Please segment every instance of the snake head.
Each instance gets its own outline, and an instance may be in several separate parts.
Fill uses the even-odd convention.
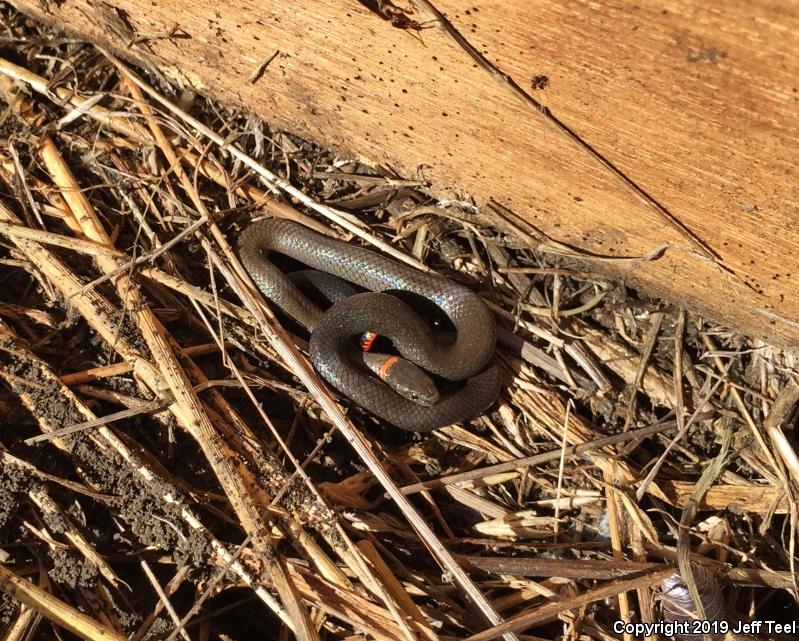
[[[431,378],[420,368],[409,360],[400,358],[388,370],[383,379],[390,387],[409,400],[423,406],[434,406],[440,399],[439,392]]]
[[[369,369],[380,377],[386,384],[403,397],[417,404],[424,406],[432,406],[439,402],[440,398],[439,392],[434,382],[427,373],[411,361],[401,357],[392,355],[366,352],[362,354],[363,361]]]

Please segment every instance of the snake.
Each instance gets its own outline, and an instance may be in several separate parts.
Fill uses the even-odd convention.
[[[498,397],[502,374],[494,359],[496,327],[493,315],[479,296],[466,287],[434,273],[423,272],[371,250],[321,235],[298,223],[280,218],[267,218],[250,224],[238,237],[239,258],[259,290],[270,303],[310,332],[309,349],[311,363],[322,378],[347,398],[392,425],[411,432],[426,432],[476,417],[486,411]],[[272,254],[282,254],[324,274],[328,274],[354,286],[346,296],[336,298],[332,306],[324,310],[303,292],[303,288],[272,262]],[[401,357],[387,355],[380,364],[363,362],[369,359],[353,349],[353,338],[378,335],[390,341]],[[431,305],[443,314],[456,333],[454,337],[433,330],[417,310]],[[447,381],[460,381],[460,387],[441,394],[425,395],[431,381],[421,370]],[[404,372],[400,379],[418,377],[418,391],[401,391],[407,382],[391,381],[393,371]],[[377,370],[383,370],[379,378],[372,374]]]

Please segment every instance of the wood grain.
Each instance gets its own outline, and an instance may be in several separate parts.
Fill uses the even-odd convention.
[[[799,3],[762,0],[706,3],[695,0],[663,0],[638,4],[622,0],[597,3],[584,1],[434,0],[434,5],[476,50],[517,85],[515,89],[470,56],[426,11],[409,16],[430,26],[418,32],[399,29],[354,0],[259,1],[113,0],[113,4],[72,0],[45,5],[33,0],[13,0],[21,10],[112,47],[121,54],[156,66],[170,78],[226,101],[240,103],[274,124],[368,162],[389,165],[410,177],[427,177],[439,195],[471,194],[481,206],[495,200],[552,239],[592,255],[617,258],[643,256],[664,245],[669,247],[656,261],[587,260],[592,269],[610,273],[645,292],[664,297],[745,332],[791,348],[799,344],[799,179]],[[109,16],[121,15],[139,36],[170,33],[176,25],[185,38],[155,38],[129,45],[131,39]],[[256,82],[247,81],[255,69],[272,55],[276,55]],[[562,127],[536,109],[530,98],[545,106]]]

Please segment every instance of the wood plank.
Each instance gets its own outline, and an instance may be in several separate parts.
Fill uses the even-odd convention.
[[[665,244],[671,247],[657,261],[590,261],[591,268],[609,272],[644,291],[669,298],[748,333],[787,346],[799,345],[799,260],[799,152],[799,3],[762,0],[706,4],[697,0],[663,0],[640,5],[624,0],[597,3],[577,1],[435,0],[435,4],[466,39],[519,86],[515,89],[488,72],[434,21],[420,32],[398,29],[356,0],[305,0],[301,5],[276,1],[220,0],[210,4],[181,0],[114,0],[114,5],[78,0],[41,4],[36,0],[13,0],[22,10],[105,44],[130,57],[156,65],[166,75],[221,99],[245,105],[273,124],[372,163],[388,164],[407,175],[428,177],[439,195],[469,193],[482,205],[494,199],[553,239],[602,257],[642,256]],[[139,35],[169,33],[176,24],[186,38],[154,39],[128,46],[130,39],[108,14],[122,15]],[[572,133],[567,135],[531,105],[530,97],[540,102]],[[279,51],[257,83],[247,81],[259,63]],[[409,15],[420,22],[431,20],[427,10]]]

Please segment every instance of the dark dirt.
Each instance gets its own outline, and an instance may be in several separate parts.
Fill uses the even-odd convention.
[[[71,465],[77,470],[81,480],[109,496],[108,505],[129,527],[139,544],[170,551],[178,565],[188,565],[202,573],[208,571],[207,561],[210,556],[207,541],[200,535],[182,525],[178,507],[162,500],[163,495],[181,496],[175,487],[157,480],[148,486],[143,483],[126,462],[106,446],[101,447],[85,432],[60,438],[67,449]],[[48,376],[44,375],[36,361],[9,356],[8,351],[22,346],[6,338],[0,346],[0,366],[5,374],[15,378],[9,386],[11,391],[29,397],[37,419],[55,429],[83,422],[86,418],[60,391],[60,386]],[[13,466],[5,466],[0,472],[2,499],[0,510],[1,524],[16,510],[20,494],[30,490],[35,481],[28,473]],[[59,552],[52,554],[54,579],[74,587],[87,584],[97,571],[75,564],[75,554]],[[51,515],[46,524],[57,534],[65,529],[64,522]]]
[[[0,626],[4,627],[12,621],[18,610],[18,604],[15,599],[3,592],[0,592]]]
[[[61,548],[52,548],[47,551],[53,565],[48,570],[48,574],[53,581],[74,588],[93,588],[99,578],[99,574],[95,566],[77,553]]]
[[[0,469],[0,531],[7,527],[10,518],[17,512],[22,494],[28,489],[30,482],[28,475],[17,467],[10,465],[3,465]]]

